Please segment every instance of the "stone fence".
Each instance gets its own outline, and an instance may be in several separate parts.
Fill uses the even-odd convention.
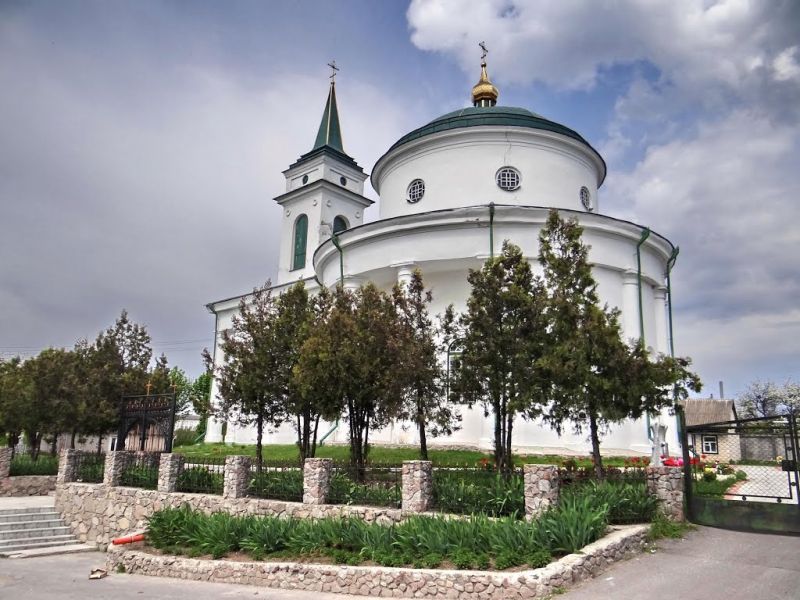
[[[119,451],[106,453],[102,484],[76,483],[80,452],[62,450],[56,491],[56,507],[81,539],[103,546],[114,536],[144,528],[148,516],[165,507],[186,504],[205,512],[225,511],[235,514],[255,514],[312,517],[354,515],[369,521],[398,522],[408,515],[430,512],[434,506],[432,462],[426,461],[405,461],[402,466],[401,509],[328,504],[333,463],[329,458],[306,459],[303,466],[303,486],[302,503],[249,497],[248,489],[251,478],[252,457],[228,455],[225,462],[222,495],[177,492],[178,484],[186,459],[180,454],[161,454],[158,458],[158,473],[156,490],[120,486],[122,475],[137,455],[133,452]],[[526,517],[531,519],[556,504],[559,496],[558,468],[551,465],[528,465],[523,468]],[[683,481],[680,468],[661,467],[647,471],[648,490],[662,502],[665,514],[676,519],[683,519]]]
[[[0,497],[13,497],[46,495],[54,490],[56,485],[56,476],[42,475],[10,476],[11,458],[11,448],[0,448]]]

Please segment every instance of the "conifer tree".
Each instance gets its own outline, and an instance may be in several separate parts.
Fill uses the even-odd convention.
[[[460,416],[444,395],[444,370],[439,359],[441,349],[437,344],[437,330],[427,308],[432,300],[432,293],[425,288],[421,272],[415,268],[408,285],[396,285],[393,290],[393,296],[404,333],[403,348],[397,362],[402,372],[397,374],[406,380],[403,406],[399,415],[401,419],[413,422],[418,431],[421,460],[428,460],[427,436],[451,435],[459,426]]]
[[[589,247],[582,243],[582,229],[575,219],[562,220],[557,211],[551,210],[546,226],[540,232],[540,263],[543,267],[548,294],[548,328],[552,342],[549,353],[542,363],[547,370],[551,384],[548,388],[549,409],[544,417],[556,431],[561,433],[568,422],[578,434],[588,428],[596,474],[601,478],[604,474],[599,438],[609,424],[641,417],[645,412],[657,411],[672,405],[675,398],[685,397],[689,390],[699,390],[700,384],[696,375],[688,371],[689,359],[651,356],[639,341],[629,347],[622,339],[619,323],[619,311],[600,304],[588,256]]]
[[[533,275],[529,264],[518,247],[506,241],[500,256],[487,261],[481,270],[470,270],[468,279],[473,289],[467,302],[467,310],[458,320],[461,354],[451,374],[451,394],[468,406],[481,404],[487,417],[492,415],[494,420],[494,461],[497,471],[508,472],[513,467],[511,452],[515,417],[535,418],[542,413],[544,396],[541,360],[547,353],[548,339],[544,320],[545,292],[541,280]]]

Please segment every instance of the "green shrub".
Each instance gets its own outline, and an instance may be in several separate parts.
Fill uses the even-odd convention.
[[[703,481],[708,482],[712,482],[717,480],[717,475],[715,472],[711,471],[704,471],[702,477]]]
[[[388,526],[366,522],[358,518],[286,519],[259,516],[235,517],[225,513],[206,515],[186,507],[165,509],[154,514],[148,521],[147,540],[152,546],[162,549],[179,549],[190,556],[210,555],[220,557],[240,549],[258,561],[268,557],[329,556],[339,564],[357,564],[366,558],[385,566],[413,565],[418,568],[435,568],[447,559],[461,569],[471,568],[488,569],[491,560],[499,570],[522,564],[547,564],[552,555],[571,552],[596,539],[604,530],[605,507],[600,511],[585,499],[571,501],[550,510],[538,521],[528,522],[509,517],[494,519],[479,515],[460,520],[426,516],[414,516],[401,523]],[[575,516],[576,511],[584,511],[585,515]]]
[[[173,447],[189,446],[195,444],[198,438],[198,432],[192,428],[179,428],[175,430],[174,435]]]
[[[333,504],[361,505],[370,506],[381,506],[399,508],[401,504],[401,485],[396,483],[395,475],[387,480],[374,480],[361,483],[355,481],[345,474],[336,473],[331,478],[328,501]]]
[[[547,548],[554,553],[570,554],[576,552],[586,545],[600,538],[607,528],[608,507],[606,505],[598,506],[594,498],[587,496],[564,497],[555,508],[544,513],[537,522],[536,534],[540,547]]]
[[[222,495],[224,486],[224,477],[223,473],[213,472],[202,466],[195,466],[183,470],[178,477],[177,482],[177,491],[184,492],[191,492],[215,494]]]
[[[747,480],[747,476],[746,472],[742,470],[738,470],[735,474],[735,477],[737,481],[742,481]]]
[[[461,514],[486,514],[492,516],[504,516],[516,514],[521,518],[525,514],[524,491],[524,479],[518,472],[505,477],[490,470],[474,469],[449,469],[443,468],[434,470],[433,482],[434,505],[443,512]]]
[[[11,462],[9,476],[15,476],[38,475],[56,475],[58,472],[58,457],[54,456],[40,454],[35,461],[28,455],[18,455],[13,458]]]
[[[651,524],[648,534],[648,539],[652,541],[663,538],[668,538],[677,539],[682,537],[685,533],[694,527],[684,522],[677,522],[667,519],[662,513],[658,513]]]
[[[625,524],[651,521],[655,515],[658,507],[658,500],[648,493],[644,481],[632,483],[624,481],[612,480],[598,481],[592,479],[565,487],[562,492],[561,498],[590,497],[597,508],[604,505],[608,507],[608,521],[612,524]]]
[[[147,489],[156,489],[158,480],[158,466],[151,467],[142,465],[137,465],[128,467],[123,471],[120,477],[120,485],[128,487],[135,487]]]
[[[540,568],[548,565],[554,559],[548,550],[540,549],[528,555],[526,562],[532,568]]]
[[[704,475],[703,478],[694,482],[694,493],[701,496],[720,497],[724,496],[728,489],[737,482],[737,477],[730,477],[722,479],[715,479],[707,480]]]
[[[104,476],[104,462],[86,462],[79,465],[77,476],[78,480],[85,483],[102,483]]]
[[[257,497],[300,502],[303,496],[303,471],[297,468],[286,468],[282,470],[269,469],[253,475],[248,487],[248,495]]]

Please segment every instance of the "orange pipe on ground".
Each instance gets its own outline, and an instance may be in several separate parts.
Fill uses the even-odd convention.
[[[136,534],[134,535],[126,536],[118,538],[112,540],[112,545],[121,545],[128,544],[136,542],[143,541],[145,538],[144,534]]]

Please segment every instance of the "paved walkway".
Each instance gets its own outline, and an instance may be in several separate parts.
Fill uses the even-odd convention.
[[[682,540],[669,540],[657,542],[659,548],[654,554],[644,554],[614,566],[600,576],[556,598],[567,600],[753,600],[800,600],[800,537],[744,533],[701,527]]]
[[[277,590],[243,585],[209,583],[135,575],[111,573],[106,578],[99,580],[89,580],[88,575],[93,568],[104,567],[105,555],[99,552],[82,554],[23,559],[0,559],[0,600],[83,600],[88,599],[139,600],[146,599],[169,600],[250,599],[263,600],[364,600],[364,598],[347,595],[310,592]]]
[[[700,527],[684,540],[661,541],[657,553],[641,555],[614,566],[594,580],[555,598],[569,600],[800,600],[800,537],[749,534]],[[14,560],[0,558],[0,598],[32,600],[69,600],[100,599],[129,600],[147,598],[163,600],[189,600],[253,598],[264,600],[363,600],[363,597],[311,592],[274,590],[250,586],[215,584],[112,573],[104,580],[88,581],[91,568],[104,566],[104,555],[100,553],[85,554]]]

